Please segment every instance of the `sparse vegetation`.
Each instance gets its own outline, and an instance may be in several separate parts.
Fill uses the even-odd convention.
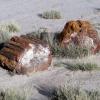
[[[47,19],[61,19],[61,15],[59,11],[51,10],[52,11],[47,11],[42,13],[41,16],[42,18]]]
[[[50,44],[51,46],[53,43],[54,34],[49,33],[47,28],[40,28],[39,30],[28,34],[26,35],[30,35],[40,39]]]
[[[74,71],[77,70],[88,71],[95,70],[99,68],[97,65],[98,64],[90,63],[78,63],[74,64],[70,63],[71,64],[66,64],[68,67],[67,68]]]
[[[79,57],[79,58],[89,55],[91,53],[87,48],[83,48],[78,46],[75,46],[71,44],[66,48],[61,47],[59,44],[58,40],[57,39],[57,35],[58,37],[59,33],[54,33],[50,34],[45,30],[47,29],[43,29],[43,31],[42,32],[38,31],[37,32],[33,32],[32,35],[40,39],[49,43],[51,47],[52,55],[55,57],[62,57],[71,58],[75,58]]]
[[[51,100],[100,100],[100,92],[98,91],[89,91],[83,90],[79,88],[74,88],[70,86],[66,86],[68,87],[64,87],[59,89],[55,89],[55,90],[52,97],[51,96]]]
[[[8,89],[5,91],[0,92],[0,100],[28,100],[29,98],[28,91],[23,91],[19,90],[21,91],[18,90]]]
[[[63,48],[58,45],[54,46],[56,45],[52,46],[52,54],[57,57],[62,57],[71,58],[75,58],[79,57],[79,58],[89,55],[89,52],[87,48],[82,48],[78,46],[69,45],[67,48]]]
[[[20,27],[18,23],[13,21],[14,22],[4,23],[0,24],[0,32],[19,32],[20,31]]]
[[[0,43],[6,42],[7,41],[13,36],[15,32],[19,32],[20,30],[20,25],[19,27],[18,23],[14,22],[9,22],[11,23],[6,23],[0,24]]]

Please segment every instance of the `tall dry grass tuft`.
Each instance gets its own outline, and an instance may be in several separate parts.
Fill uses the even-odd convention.
[[[60,12],[55,10],[50,10],[52,11],[46,11],[41,14],[40,13],[40,17],[44,18],[45,19],[61,19],[61,17],[62,17]]]
[[[100,92],[98,91],[89,91],[83,90],[80,88],[74,88],[70,86],[66,86],[68,87],[63,87],[56,89],[55,90],[51,98],[51,100],[100,100]]]
[[[19,24],[18,23],[13,21],[14,22],[4,23],[0,24],[0,43],[1,43],[8,41],[13,35],[14,37],[14,33],[19,32],[21,28]]]

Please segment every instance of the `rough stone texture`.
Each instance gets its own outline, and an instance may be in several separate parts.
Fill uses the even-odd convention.
[[[59,37],[59,41],[61,45],[62,46],[66,46],[70,43],[72,42],[76,45],[88,47],[91,49],[93,49],[93,53],[94,51],[98,51],[100,50],[95,50],[98,45],[100,45],[100,40],[97,32],[93,27],[88,21],[77,20],[75,21],[71,21],[67,22],[63,30],[60,34]]]
[[[20,73],[25,74],[31,72],[41,71],[44,70],[48,69],[49,66],[51,62],[51,54],[50,50],[49,45],[40,40],[29,35],[22,35],[24,36],[16,37],[18,36],[11,38],[11,40],[9,42],[5,43],[3,48],[0,51],[0,64],[3,68],[8,69],[12,71],[15,71],[20,74]]]

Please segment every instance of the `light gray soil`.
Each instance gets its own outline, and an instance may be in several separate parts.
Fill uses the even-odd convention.
[[[0,22],[7,21],[11,21],[13,20],[18,22],[22,27],[22,29],[20,33],[33,32],[31,31],[37,30],[41,27],[45,27],[50,29],[51,32],[61,31],[66,21],[74,19],[80,19],[80,18],[89,20],[97,25],[100,21],[100,0],[0,0]],[[92,56],[79,60],[81,59],[73,59],[75,60],[69,59],[53,59],[53,63],[52,66],[54,67],[47,71],[35,73],[29,76],[25,75],[16,75],[12,76],[5,70],[1,68],[0,69],[0,89],[2,89],[4,90],[8,88],[17,88],[21,87],[21,89],[24,88],[31,88],[33,94],[32,95],[32,100],[48,100],[50,93],[54,88],[56,86],[62,85],[64,84],[68,84],[77,86],[77,85],[81,87],[82,88],[90,90],[92,89],[96,89],[96,90],[100,89],[100,71],[84,72],[79,71],[73,72],[75,71],[70,71],[62,66],[65,66],[60,63],[64,62],[66,63],[70,61],[71,63],[76,62],[91,62],[96,63],[99,67],[100,65],[100,55],[97,54],[96,56]],[[40,18],[38,15],[44,11],[48,11],[49,10],[56,10],[60,11],[62,15],[62,19],[58,20],[48,20]],[[56,69],[54,66],[56,63]],[[58,67],[57,65],[58,63]]]
[[[50,29],[53,32],[60,30],[61,31],[66,22],[66,21],[74,19],[78,19],[83,18],[88,19],[93,18],[92,20],[96,17],[94,16],[99,16],[100,12],[99,10],[100,8],[100,0],[41,0],[43,1],[39,0],[0,0],[0,22],[5,21],[17,21],[20,25],[21,23],[22,28],[21,33],[32,32],[33,30],[37,30],[41,27],[45,27]],[[44,11],[48,11],[50,10],[57,10],[57,11],[61,12],[62,18],[63,19],[57,20],[46,20],[39,17],[38,14],[40,14],[44,12]]]

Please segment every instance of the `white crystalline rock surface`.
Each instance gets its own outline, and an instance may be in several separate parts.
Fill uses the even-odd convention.
[[[87,36],[83,36],[81,40],[80,40],[82,48],[83,47],[87,47],[85,48],[90,49],[95,46],[92,38],[91,38]],[[75,31],[72,35],[71,33],[71,37],[74,38],[78,35],[77,34]]]
[[[29,45],[31,48],[27,51],[25,51],[25,53],[21,59],[20,60],[21,65],[24,66],[29,67],[33,67],[31,66],[35,67],[40,64],[44,62],[48,61],[48,57],[50,53],[49,47],[43,47],[42,45],[38,45],[38,47],[33,44],[29,44]]]
[[[93,39],[87,36],[84,36],[81,42],[82,46],[83,46],[89,49],[92,47],[94,47]]]

